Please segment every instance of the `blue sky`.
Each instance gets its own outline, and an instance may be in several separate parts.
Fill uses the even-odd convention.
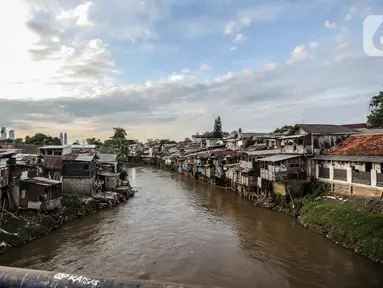
[[[224,130],[269,131],[285,124],[304,123],[333,123],[337,124],[364,121],[368,111],[368,100],[383,87],[382,57],[369,57],[363,51],[363,21],[368,15],[383,13],[383,2],[376,0],[353,1],[303,0],[268,1],[232,0],[84,0],[9,0],[0,11],[0,27],[3,38],[0,54],[2,78],[0,82],[0,112],[2,123],[15,130],[18,136],[43,132],[54,135],[66,131],[72,140],[81,140],[93,136],[105,139],[111,134],[112,127],[120,126],[126,129],[130,138],[173,138],[179,140],[195,132],[212,129],[214,118],[221,115]]]

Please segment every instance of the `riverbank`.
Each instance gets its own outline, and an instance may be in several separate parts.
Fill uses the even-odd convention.
[[[297,217],[298,220],[305,228],[310,229],[324,236],[336,244],[353,251],[381,264],[383,263],[383,202],[379,199],[372,199],[353,196],[337,195],[330,193],[328,187],[321,183],[314,183],[310,194],[305,195],[304,197],[292,199],[289,197],[272,195],[266,196],[258,195],[254,200],[254,205],[260,207],[266,208],[281,212],[291,216]]]
[[[110,208],[126,202],[130,198],[134,196],[135,191],[131,188],[129,182],[127,185],[116,189],[116,192],[105,192],[96,194],[92,197],[81,196],[74,194],[62,194],[62,208],[52,213],[37,213],[33,211],[20,211],[15,214],[8,213],[2,217],[0,232],[0,254],[4,253],[13,247],[20,247],[34,240],[48,235],[53,231],[59,228],[69,221],[95,213],[103,209]]]

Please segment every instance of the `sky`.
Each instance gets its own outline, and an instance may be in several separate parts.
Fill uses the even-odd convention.
[[[0,124],[16,131],[16,138],[41,132],[54,136],[67,131],[69,141],[82,140],[91,137],[106,139],[113,134],[113,127],[124,127],[130,139],[165,138],[181,140],[197,132],[212,131],[215,117],[221,116],[224,131],[236,130],[241,127],[244,132],[269,132],[285,124],[307,123],[340,124],[366,122],[369,100],[383,88],[383,57],[371,57],[363,52],[363,22],[366,16],[383,14],[383,2],[379,0],[267,0],[73,0],[3,0],[0,12],[0,35],[2,39],[0,47]],[[377,54],[383,46],[374,36],[371,42],[375,45]],[[383,34],[383,29],[378,29],[376,35]]]

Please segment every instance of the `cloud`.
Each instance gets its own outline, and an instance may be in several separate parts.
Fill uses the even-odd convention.
[[[89,11],[91,8],[93,4],[90,0],[88,2],[79,5],[72,9],[65,11],[64,11],[59,15],[58,15],[57,19],[62,20],[68,19],[72,19],[76,21],[75,23],[80,26],[93,26],[94,22],[93,21],[89,19]]]
[[[335,28],[336,24],[335,22],[331,22],[328,20],[327,19],[324,23],[324,27],[328,29],[332,29]]]
[[[296,46],[292,52],[291,51],[290,59],[286,61],[286,64],[291,64],[298,61],[306,60],[310,58],[313,58],[315,54],[314,53],[317,48],[319,45],[319,43],[315,42],[310,42],[307,46],[303,45]]]
[[[237,48],[234,46],[233,45],[230,49],[231,51],[235,51]]]
[[[80,4],[93,3],[88,8],[75,12],[79,5],[73,1],[15,1],[0,11],[0,31],[4,37],[0,59],[1,80],[0,113],[3,123],[22,135],[40,132],[56,135],[66,130],[74,140],[95,136],[105,139],[110,136],[112,127],[119,126],[127,128],[129,136],[141,139],[145,136],[182,139],[190,133],[210,129],[217,114],[222,117],[224,130],[231,130],[242,126],[244,130],[269,131],[282,124],[293,124],[304,118],[306,122],[344,123],[354,121],[364,121],[369,98],[381,88],[383,58],[364,56],[350,26],[360,17],[353,16],[353,22],[343,22],[336,34],[334,38],[327,38],[320,34],[303,35],[302,39],[311,36],[314,41],[292,42],[284,43],[292,49],[286,53],[279,49],[277,54],[261,53],[258,58],[231,65],[239,53],[228,53],[236,48],[231,41],[238,35],[250,35],[253,23],[274,21],[283,15],[295,17],[297,8],[286,4],[250,7],[233,9],[222,18],[209,17],[205,15],[174,22],[169,13],[190,5],[203,5],[199,2],[163,0],[133,1],[101,0]],[[178,39],[180,48],[168,58],[156,50],[159,45],[173,44],[168,39]],[[169,23],[181,31],[186,27],[185,34],[166,34]],[[349,6],[343,7],[335,21],[341,21]],[[193,53],[195,47],[207,47],[200,52]],[[347,11],[353,15],[365,11],[358,6],[358,12]],[[207,72],[188,70],[196,65],[198,70],[211,70]],[[191,37],[202,37],[211,36],[193,42]],[[331,9],[335,8],[333,2],[326,1]],[[148,57],[154,49],[155,58]],[[93,26],[83,25],[88,20]],[[9,69],[9,67],[22,67],[22,69]],[[231,38],[223,37],[223,31]],[[146,45],[149,49],[140,49]],[[252,55],[245,55],[246,60]]]
[[[224,27],[224,34],[229,35],[241,32],[242,28],[250,25],[255,22],[265,22],[274,20],[276,18],[281,14],[285,7],[285,4],[281,3],[275,4],[266,4],[254,5],[237,11],[236,19],[231,20],[226,23]]]
[[[244,38],[243,34],[239,33],[238,33],[234,39],[234,42],[238,42],[244,40]]]
[[[200,70],[211,70],[212,69],[210,65],[208,64],[201,64],[200,66]]]

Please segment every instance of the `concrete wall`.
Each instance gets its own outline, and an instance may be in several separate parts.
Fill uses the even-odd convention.
[[[64,178],[63,181],[63,193],[77,194],[82,195],[91,196],[94,194],[95,190],[94,185],[95,181],[95,177],[86,179],[82,178]]]
[[[381,189],[371,187],[367,187],[363,185],[355,185],[345,184],[333,183],[332,186],[332,191],[338,194],[350,195],[354,195],[366,197],[382,197],[383,193],[383,190]]]

